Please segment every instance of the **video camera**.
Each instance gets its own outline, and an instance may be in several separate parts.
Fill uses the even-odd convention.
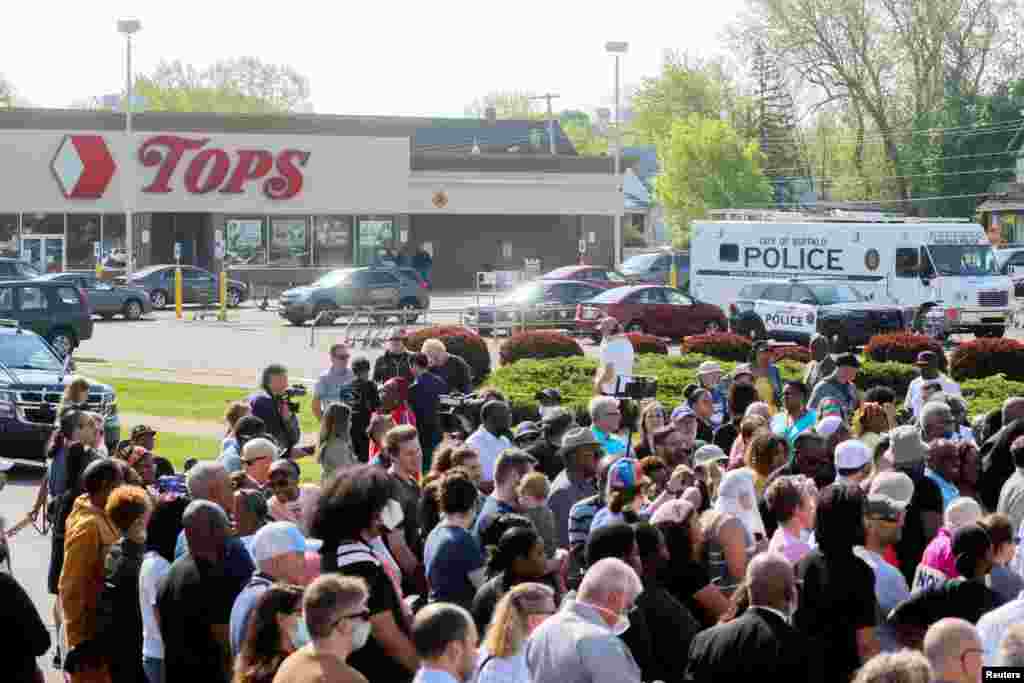
[[[621,399],[630,399],[636,401],[640,401],[656,397],[658,384],[656,377],[640,376],[618,376],[616,379],[615,390],[612,395],[616,398]]]
[[[450,434],[457,434],[461,439],[465,439],[479,427],[480,421],[480,414],[484,401],[476,394],[444,394],[439,396],[439,413],[443,433]]]
[[[299,384],[295,384],[285,390],[283,394],[277,398],[286,402],[290,411],[294,414],[299,412],[301,406],[296,401],[292,400],[297,397],[303,397],[307,395],[308,391],[305,386]]]

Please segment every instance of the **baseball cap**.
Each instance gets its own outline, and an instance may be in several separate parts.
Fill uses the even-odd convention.
[[[718,445],[710,444],[701,447],[694,452],[694,465],[699,466],[704,465],[710,462],[724,461],[728,460],[728,455]]]
[[[704,361],[699,365],[696,373],[698,377],[704,375],[714,373],[720,373],[722,372],[720,364],[714,361]]]
[[[916,360],[913,364],[918,367],[928,367],[937,366],[939,363],[939,356],[933,351],[922,351],[917,355]]]
[[[906,509],[912,498],[914,490],[913,480],[903,472],[890,471],[879,474],[873,479],[867,495],[867,510],[869,514],[887,517],[891,517]]]
[[[905,467],[924,462],[927,456],[927,447],[921,438],[919,431],[914,426],[905,425],[893,429],[890,433],[891,450],[893,454],[893,462],[896,467]]]
[[[268,477],[269,477],[278,472],[284,472],[290,477],[296,477],[300,476],[300,472],[298,464],[288,458],[280,457],[273,461],[268,471]]]
[[[851,353],[844,353],[836,356],[834,360],[836,367],[850,367],[859,369],[861,366],[860,362],[856,355]]]
[[[564,407],[556,406],[548,409],[541,419],[541,426],[557,426],[561,427],[562,425],[569,426],[574,420],[572,413]]]
[[[613,464],[609,470],[608,477],[608,484],[609,490],[630,490],[635,489],[640,476],[638,474],[639,462],[632,458],[621,458]]]
[[[513,439],[517,440],[524,437],[531,436],[539,436],[540,430],[537,424],[531,421],[525,421],[518,424],[513,431]]]
[[[841,443],[836,447],[835,454],[835,465],[837,469],[846,470],[859,470],[871,462],[871,453],[867,446],[861,441],[851,439]]]
[[[745,363],[736,365],[731,375],[733,379],[734,379],[744,374],[748,375],[753,376],[753,372],[751,368],[750,364]]]
[[[134,440],[140,437],[148,435],[154,435],[158,432],[146,424],[139,424],[132,428],[131,435],[131,439]]]
[[[681,499],[675,499],[667,502],[660,506],[651,518],[649,522],[654,525],[661,523],[683,524],[694,510],[693,504]]]
[[[826,438],[830,437],[843,425],[843,421],[842,417],[835,415],[831,415],[824,418],[817,423],[815,430],[818,434]]]
[[[569,430],[563,437],[560,452],[563,457],[579,448],[586,446],[595,446],[600,447],[600,444],[594,435],[591,429],[583,427],[577,427]]]
[[[306,549],[306,541],[298,526],[291,522],[279,521],[265,525],[256,532],[251,547],[253,558],[256,563],[260,563],[281,555],[292,553],[304,553]]]
[[[683,404],[674,409],[670,418],[672,422],[687,417],[695,417],[695,414],[688,404]]]

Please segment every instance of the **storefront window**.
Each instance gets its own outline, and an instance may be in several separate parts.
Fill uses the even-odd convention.
[[[356,240],[357,252],[357,264],[364,265],[377,263],[397,258],[397,247],[393,216],[369,216],[359,218]]]
[[[18,234],[19,216],[16,214],[0,214],[0,257],[18,257]]]
[[[266,265],[266,226],[264,218],[233,218],[225,221],[225,265],[229,267],[233,266]]]
[[[96,245],[100,243],[100,215],[84,215],[70,214],[68,218],[68,228],[66,249],[67,259],[67,270],[83,270],[96,268]]]
[[[308,237],[308,221],[306,217],[293,217],[291,218],[273,218],[271,223],[270,257],[268,265],[298,267],[310,265],[310,245]]]
[[[102,258],[105,267],[116,268],[124,268],[127,261],[127,243],[126,220],[124,214],[112,213],[103,215],[102,228]],[[138,245],[134,251],[139,254]]]
[[[22,231],[23,235],[48,235],[63,236],[65,231],[65,214],[45,214],[39,213],[29,214],[23,214],[22,227]]]
[[[347,216],[323,216],[315,218],[315,266],[343,266],[352,264],[352,218]]]

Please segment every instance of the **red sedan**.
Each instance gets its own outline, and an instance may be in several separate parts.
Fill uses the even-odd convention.
[[[545,280],[567,280],[580,281],[604,289],[609,289],[627,285],[631,282],[622,274],[614,270],[598,266],[582,265],[562,266],[543,275],[538,279]]]
[[[618,287],[608,290],[580,305],[577,309],[576,325],[580,332],[596,331],[597,321],[606,316],[612,316],[619,320],[628,331],[643,332],[659,336],[677,338],[698,334],[721,332],[727,330],[727,322],[723,311],[717,306],[696,301],[674,288],[654,285]]]

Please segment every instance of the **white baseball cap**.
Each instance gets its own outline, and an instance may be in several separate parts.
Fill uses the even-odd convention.
[[[858,440],[851,439],[840,443],[836,448],[835,453],[835,465],[838,469],[847,470],[859,470],[871,462],[871,451],[864,443]]]
[[[298,526],[290,522],[279,521],[267,524],[258,530],[254,536],[251,549],[254,561],[258,563],[283,555],[291,553],[305,553],[307,547],[306,540]]]

